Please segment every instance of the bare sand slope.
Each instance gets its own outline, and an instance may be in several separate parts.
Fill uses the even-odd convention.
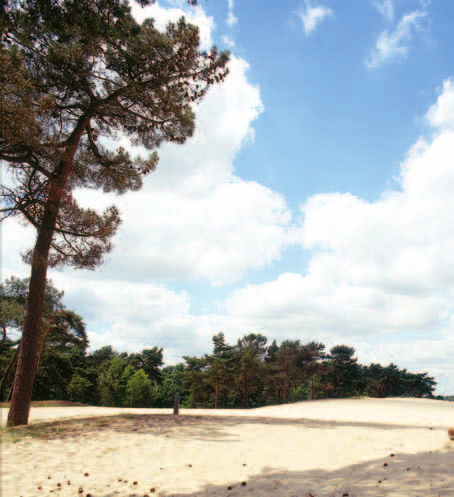
[[[454,425],[454,403],[411,399],[362,399],[318,401],[244,411],[183,410],[179,417],[171,415],[172,410],[132,410],[142,414],[129,419],[113,417],[114,410],[103,408],[34,408],[31,414],[31,422],[71,415],[77,418],[66,422],[72,428],[59,434],[48,429],[46,439],[24,439],[20,442],[2,444],[2,496],[27,497],[52,494],[61,496],[124,497],[157,494],[170,497],[187,496],[239,497],[258,495],[264,497],[347,497],[397,496],[454,497],[454,443],[449,441],[445,428]]]
[[[217,416],[241,416],[307,419],[368,423],[368,422],[410,426],[409,425],[430,427],[447,428],[454,425],[454,402],[450,402],[426,399],[402,398],[376,399],[368,398],[360,399],[324,400],[302,402],[293,404],[258,408],[249,410],[233,409],[180,409],[180,415]],[[30,410],[29,423],[47,420],[77,418],[92,416],[116,415],[129,412],[136,414],[172,414],[174,409],[140,409],[97,407],[89,406],[85,407],[37,407]],[[8,409],[0,408],[1,426],[6,425]]]

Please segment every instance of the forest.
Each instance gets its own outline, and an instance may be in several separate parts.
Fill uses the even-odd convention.
[[[184,361],[175,365],[165,366],[163,357],[164,349],[158,346],[144,349],[138,353],[116,352],[112,346],[106,346],[88,353],[89,342],[83,317],[66,308],[62,301],[63,295],[48,281],[46,291],[38,358],[38,366],[34,382],[32,400],[63,400],[96,406],[173,408],[175,395],[180,396],[180,406],[188,408],[253,408],[308,400],[349,398],[363,396],[383,398],[397,396],[444,398],[433,394],[437,382],[426,373],[412,373],[392,363],[386,366],[378,364],[361,365],[355,355],[355,349],[343,344],[334,346],[328,351],[323,343],[315,341],[303,343],[298,339],[287,339],[278,344],[259,333],[247,333],[234,344],[228,344],[222,331],[212,335],[212,352],[201,357],[183,356]],[[9,400],[12,394],[20,337],[14,340],[11,331],[19,331],[23,322],[29,279],[21,279],[13,276],[0,286],[0,320],[3,333],[0,346],[1,401]]]

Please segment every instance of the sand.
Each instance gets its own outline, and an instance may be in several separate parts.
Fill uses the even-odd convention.
[[[60,423],[66,429],[60,433],[43,428],[44,438],[25,438],[15,443],[2,443],[2,497],[29,497],[42,495],[108,497],[150,496],[271,497],[382,497],[454,497],[454,443],[449,440],[447,428],[454,425],[454,403],[422,399],[352,399],[316,401],[248,410],[199,410],[181,409],[179,416],[173,416],[171,409],[120,409],[84,407],[31,408],[30,425],[37,426],[44,420],[68,418]],[[129,418],[115,416],[132,411],[136,415]],[[1,409],[2,423],[6,423],[7,409]]]

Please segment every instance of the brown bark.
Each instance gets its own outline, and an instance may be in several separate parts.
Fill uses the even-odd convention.
[[[288,357],[286,353],[284,363],[284,387],[283,389],[284,403],[288,403],[289,398],[288,389],[288,368],[287,370],[288,362]]]
[[[48,263],[48,259],[62,197],[65,192],[65,187],[71,170],[71,166],[81,137],[89,121],[88,116],[82,116],[68,139],[65,157],[59,165],[55,177],[51,183],[47,202],[44,211],[33,254],[30,283],[20,350],[14,383],[14,388],[8,417],[7,426],[27,425],[31,403],[33,385],[37,369],[38,349],[45,292]]]
[[[3,400],[4,396],[4,391],[5,387],[8,377],[8,375],[12,368],[17,358],[20,347],[20,343],[14,354],[7,367],[1,382],[0,389],[0,399]]]
[[[6,402],[10,402],[12,391],[13,393],[14,387],[14,380],[13,383],[8,394],[7,399],[6,397]]]
[[[216,365],[215,387],[215,407],[213,408],[217,409],[218,407],[218,386],[219,388],[218,382],[219,384],[218,375],[218,369],[219,365],[217,364]]]
[[[246,371],[243,376],[243,408],[248,408],[248,376]]]
[[[46,331],[42,333],[41,339],[39,347],[37,357],[36,372],[37,374],[39,366],[40,358],[41,354],[43,349],[45,340],[51,328],[52,327],[48,327]]]
[[[38,235],[33,257],[30,285],[21,345],[14,384],[15,384],[8,419],[8,426],[14,426],[27,424],[28,420],[34,377],[35,379],[39,335],[46,282],[47,260],[52,239],[56,216],[51,212],[55,209],[47,208],[40,231]]]
[[[11,360],[8,365],[0,384],[0,400],[3,400],[4,396],[4,391],[7,380],[8,375],[17,358],[19,352],[20,344],[14,354]],[[38,352],[36,370],[35,375],[36,377],[39,367],[40,356],[44,345],[45,339],[51,327],[47,327],[49,328],[44,332],[43,332]],[[14,385],[14,380],[11,388],[6,399],[4,400],[9,401]]]

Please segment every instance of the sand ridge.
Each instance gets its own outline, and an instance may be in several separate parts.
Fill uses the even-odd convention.
[[[62,423],[72,426],[72,430],[57,433],[49,431],[46,439],[24,439],[20,442],[2,444],[2,480],[4,496],[25,497],[54,494],[63,497],[77,495],[99,497],[159,495],[163,497],[178,496],[217,496],[242,497],[248,495],[287,497],[333,497],[342,496],[359,497],[423,495],[437,497],[454,497],[454,450],[446,432],[446,425],[454,425],[454,403],[418,400],[361,400],[323,401],[266,408],[223,414],[197,410],[183,410],[179,417],[149,409],[128,418],[102,414],[103,408],[76,408],[72,415],[77,417]],[[55,417],[70,408],[34,408],[31,414],[32,424],[47,416]],[[413,413],[407,424],[397,423],[408,411]],[[424,422],[431,413],[434,426],[425,426]],[[315,416],[318,408],[320,419],[308,419],[305,415]],[[326,420],[328,403],[332,419]],[[99,415],[93,416],[92,409],[98,409]]]

